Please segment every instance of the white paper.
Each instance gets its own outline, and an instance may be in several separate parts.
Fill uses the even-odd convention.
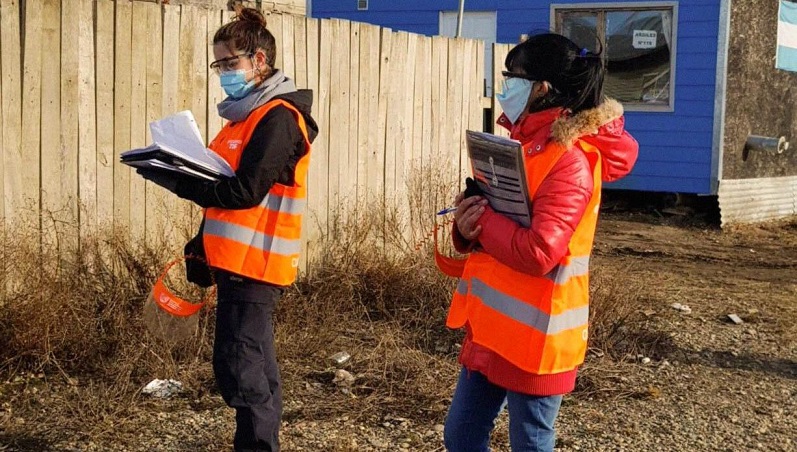
[[[144,148],[130,150],[121,154],[123,163],[140,168],[159,168],[208,180],[217,180],[216,176],[234,177],[235,173],[225,160],[204,145],[201,136],[198,126],[191,112],[186,110],[150,123],[150,129],[153,140],[152,144]],[[163,161],[164,155],[155,155],[159,150],[182,163],[175,163],[170,157]],[[150,159],[146,154],[153,154]]]
[[[204,145],[196,122],[191,112],[186,110],[150,123],[150,129],[154,143],[158,145],[165,151],[209,171],[229,177],[234,176],[234,172],[225,160],[208,149]]]
[[[148,383],[141,391],[144,394],[150,395],[157,398],[168,398],[183,391],[183,387],[182,382],[171,379],[155,379]]]

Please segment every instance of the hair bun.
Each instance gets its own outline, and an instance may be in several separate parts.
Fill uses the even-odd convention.
[[[252,8],[245,8],[239,7],[235,9],[237,10],[236,19],[240,21],[257,23],[258,24],[265,28],[267,27],[267,20],[261,12],[256,9]]]

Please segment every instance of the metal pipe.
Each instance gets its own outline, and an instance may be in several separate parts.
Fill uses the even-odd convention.
[[[462,28],[463,24],[464,12],[465,0],[460,0],[459,3],[459,8],[457,22],[456,38],[462,37],[461,36]]]
[[[768,137],[753,135],[751,135],[747,138],[743,152],[743,160],[746,161],[751,151],[755,151],[757,153],[761,153],[761,152],[773,155],[778,155],[789,149],[789,142],[782,136],[778,138],[772,137]]]

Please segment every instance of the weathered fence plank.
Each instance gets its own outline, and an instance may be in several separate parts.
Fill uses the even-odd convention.
[[[326,231],[326,220],[323,216],[326,212],[327,193],[326,168],[326,146],[324,142],[326,131],[322,127],[319,134],[315,140],[312,147],[311,161],[307,176],[308,194],[306,220],[303,226],[303,233],[308,259],[315,251],[315,247],[319,240]],[[328,104],[328,91],[322,91],[321,87],[324,83],[328,83],[328,77],[322,80],[320,68],[322,65],[320,59],[320,20],[307,18],[305,27],[306,33],[307,81],[307,88],[313,90],[313,99],[312,114],[315,120],[321,123],[327,111],[324,101]]]
[[[295,57],[294,24],[293,17],[289,15],[282,15],[282,36],[275,36],[278,52],[283,55],[282,67],[281,68],[285,74],[290,74],[291,78],[296,71]],[[279,50],[281,47],[281,52]]]
[[[186,57],[182,55],[183,51],[183,45],[181,41],[185,39],[181,30],[181,11],[179,6],[164,5],[163,18],[162,99],[162,112],[164,116],[177,112],[186,108],[184,94],[180,87],[183,82],[180,77],[188,77],[187,71],[182,66]],[[163,193],[165,222],[167,223],[167,234],[170,242],[175,243],[182,239],[183,225],[189,212],[187,204],[177,199],[170,193]],[[155,190],[164,190],[156,186]]]
[[[493,76],[494,84],[493,88],[492,109],[495,121],[504,113],[495,95],[503,91],[502,83],[504,79],[502,75],[502,71],[505,70],[504,62],[508,53],[512,46],[509,44],[493,44]],[[509,135],[509,131],[502,127],[496,125],[493,132],[498,135],[508,137]]]
[[[365,207],[373,200],[376,187],[371,179],[375,178],[373,172],[368,170],[372,161],[371,156],[376,146],[378,128],[372,125],[378,115],[380,27],[361,23],[359,33],[359,52],[355,57],[359,59],[358,64],[359,76],[357,94],[357,111],[358,125],[356,145],[357,157],[357,197],[359,206]]]
[[[431,105],[432,145],[436,155],[438,164],[444,161],[450,150],[447,131],[449,111],[448,105],[450,94],[448,90],[448,39],[438,36],[432,38],[432,77],[431,81],[432,93]]]
[[[132,46],[130,73],[131,80],[130,101],[130,148],[140,148],[146,146],[147,130],[147,46],[143,44],[147,42],[148,28],[146,4],[142,2],[134,2],[132,6],[132,43],[138,44]],[[146,180],[136,174],[130,174],[130,228],[131,238],[134,243],[141,243],[146,237]]]
[[[161,9],[155,4],[148,4],[146,8],[146,27],[148,31],[146,38],[146,83],[145,140],[146,145],[151,143],[151,134],[148,124],[163,116],[163,23],[161,19]],[[149,243],[160,243],[167,232],[168,223],[164,220],[168,214],[165,203],[173,196],[152,182],[146,182],[145,199],[145,237]]]
[[[114,151],[115,147],[114,142],[115,135],[113,126],[115,121],[114,78],[114,5],[112,0],[97,0],[96,5],[96,46],[95,50],[96,64],[96,94],[97,140],[96,160],[97,176],[97,226],[99,230],[114,226],[114,172],[117,166]]]
[[[98,216],[97,207],[97,110],[96,97],[97,89],[96,85],[94,39],[94,8],[92,0],[79,0],[79,30],[78,97],[79,101],[78,110],[78,189],[77,198],[80,204],[80,222],[79,227],[81,245],[97,240],[97,220]]]
[[[41,173],[47,177],[41,177],[41,199],[43,242],[50,247],[56,246],[58,234],[68,234],[63,226],[72,220],[61,211],[64,207],[63,197],[68,196],[64,181],[66,177],[64,159],[68,157],[62,151],[60,134],[61,128],[61,96],[60,92],[61,74],[61,58],[54,58],[48,61],[47,71],[42,71],[41,88],[42,86],[41,121],[43,126],[41,132],[41,147],[40,151]],[[42,5],[42,54],[49,54],[55,48],[60,54],[61,42],[61,15],[60,2],[55,0],[45,0]]]
[[[41,190],[40,175],[41,169],[39,151],[41,147],[42,83],[42,40],[43,6],[42,2],[34,2],[27,5],[25,12],[26,33],[24,47],[25,60],[21,63],[23,68],[22,89],[22,136],[26,137],[27,157],[18,168],[17,173],[20,177],[17,195],[23,203],[21,223],[26,227],[31,228],[33,234],[38,235],[40,228],[40,194]],[[22,149],[20,146],[18,157],[12,160],[22,162]],[[12,149],[4,146],[5,156]],[[4,178],[0,174],[0,182]]]
[[[361,25],[356,22],[351,22],[350,26],[348,62],[349,66],[348,72],[349,84],[348,92],[349,98],[349,109],[347,114],[349,135],[348,140],[346,171],[346,187],[347,196],[351,198],[350,206],[354,207],[354,214],[362,213],[358,208],[360,195],[358,191],[359,183],[358,178],[359,172],[358,165],[359,161],[358,150],[359,129],[360,125],[358,116],[359,106],[360,80],[360,41]]]
[[[3,148],[0,154],[0,187],[0,216],[4,215],[6,226],[10,227],[24,208],[26,190],[23,186],[23,178],[20,172],[26,163],[22,153],[22,97],[20,28],[18,3],[11,0],[1,0],[0,5],[0,88],[0,129],[0,144]]]
[[[129,150],[131,146],[131,108],[132,82],[131,78],[132,52],[132,7],[130,1],[122,0],[116,2],[115,43],[114,102],[114,146],[115,150],[113,158],[114,164],[114,225],[116,234],[125,239],[131,239],[130,229],[131,225],[130,210],[130,168],[118,162],[120,153]]]
[[[464,69],[464,39],[453,39],[448,41],[449,56],[448,63],[448,75],[447,79],[448,87],[447,91],[449,94],[447,105],[448,111],[447,123],[448,129],[445,133],[448,139],[447,146],[449,146],[445,154],[449,156],[447,164],[451,165],[451,178],[454,180],[459,180],[459,172],[461,152],[450,152],[450,149],[461,149],[461,137],[463,133],[463,95],[462,76]]]

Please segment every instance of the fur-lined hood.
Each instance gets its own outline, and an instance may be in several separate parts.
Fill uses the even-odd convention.
[[[569,147],[580,137],[598,134],[601,127],[609,124],[623,117],[624,111],[622,104],[613,99],[607,98],[603,103],[593,109],[585,110],[571,116],[562,116],[555,120],[551,128],[551,137],[552,139]]]
[[[597,148],[600,152],[602,163],[602,179],[607,182],[616,180],[628,174],[635,164],[638,154],[638,143],[624,128],[623,106],[616,100],[608,98],[598,106],[592,109],[582,111],[574,115],[563,114],[562,110],[552,109],[530,114],[514,126],[509,125],[513,138],[517,139],[525,145],[532,145],[539,150],[547,141],[555,141],[571,148],[578,139]],[[497,123],[506,127],[509,121],[503,114]]]

